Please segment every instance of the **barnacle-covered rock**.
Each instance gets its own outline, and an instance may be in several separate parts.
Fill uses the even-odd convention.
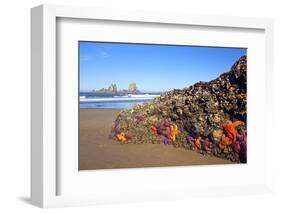
[[[200,82],[182,89],[177,89],[164,93],[159,97],[154,99],[152,102],[139,105],[121,111],[117,116],[112,128],[111,137],[122,143],[162,143],[196,151],[203,154],[209,154],[218,157],[228,159],[232,161],[246,163],[247,159],[246,120],[247,122],[247,59],[245,55],[235,62],[228,72],[224,73],[217,78],[209,82]]]

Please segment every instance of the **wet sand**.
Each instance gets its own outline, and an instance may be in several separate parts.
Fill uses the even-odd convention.
[[[209,156],[204,156],[194,151],[186,150],[182,148],[175,148],[171,145],[157,144],[120,144],[116,141],[109,139],[110,130],[116,116],[120,109],[80,109],[80,131],[79,154],[79,169],[82,170],[103,169],[126,168],[153,167],[170,166],[199,165],[222,164],[228,164],[233,162],[227,160]]]

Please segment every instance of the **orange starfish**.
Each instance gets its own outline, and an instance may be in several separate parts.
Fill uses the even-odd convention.
[[[240,125],[244,124],[245,123],[241,121],[237,121],[233,122],[229,120],[227,120],[223,125],[223,127],[227,134],[227,137],[232,140],[233,140],[234,144],[236,142],[236,138],[237,132],[236,128]]]
[[[201,149],[201,146],[200,137],[196,139],[195,140],[194,144],[197,149]]]
[[[120,132],[122,133],[116,135],[117,139],[121,142],[119,143],[125,143],[127,139],[126,138],[124,132]]]
[[[229,138],[224,135],[226,134],[223,134],[221,140],[219,144],[218,144],[220,149],[223,150],[224,148],[232,143],[232,140]]]
[[[155,126],[151,126],[151,129],[154,134],[157,134],[157,128]]]
[[[174,142],[176,138],[176,135],[180,133],[180,131],[179,131],[177,126],[175,125],[171,125],[170,128],[170,139]]]

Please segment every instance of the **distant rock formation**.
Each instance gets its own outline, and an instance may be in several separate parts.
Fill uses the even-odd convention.
[[[117,85],[115,84],[111,84],[108,88],[108,92],[113,93],[117,93],[118,92],[117,87]]]
[[[130,83],[128,87],[128,91],[134,93],[138,91],[137,86],[135,82],[131,82],[133,83]]]
[[[231,67],[230,71],[221,75],[216,79],[209,82],[199,82],[186,88],[173,90],[163,94],[149,103],[134,106],[133,108],[123,110],[117,116],[112,129],[112,137],[122,143],[162,143],[197,151],[202,154],[228,159],[234,162],[246,163],[247,159],[247,96],[247,57],[243,56]],[[134,83],[130,89],[135,90]]]
[[[120,93],[124,94],[131,93],[136,93],[140,91],[137,88],[137,86],[135,82],[133,82],[129,84],[128,89],[129,90],[124,89],[122,90],[118,90],[117,85],[115,83],[111,83],[109,87],[106,89],[107,88],[102,88],[98,90],[92,90],[92,92],[109,93]]]

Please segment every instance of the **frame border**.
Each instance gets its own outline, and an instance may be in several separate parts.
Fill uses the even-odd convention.
[[[269,122],[273,115],[273,96],[269,93],[275,88],[272,83],[274,79],[273,64],[273,19],[212,16],[164,13],[150,11],[116,10],[111,9],[68,6],[46,5],[41,5],[31,9],[31,203],[42,208],[51,207],[85,205],[89,205],[97,203],[88,196],[79,197],[59,196],[56,195],[57,175],[58,169],[56,163],[57,156],[56,135],[56,89],[57,85],[56,80],[56,19],[60,17],[71,18],[108,20],[153,23],[158,24],[181,25],[196,25],[208,27],[238,28],[260,29],[265,30],[266,50],[266,80],[266,88],[268,113],[267,122]],[[241,189],[234,187],[228,188],[229,193],[226,193],[226,186],[216,190],[222,192],[222,195],[231,194],[235,194],[239,195],[244,194],[247,190],[252,193],[270,192],[272,188],[272,177],[271,173],[270,146],[267,146],[266,162],[267,168],[267,180],[265,185],[255,187],[251,186]],[[198,190],[197,196],[207,196],[215,193]],[[266,133],[270,131],[268,126]],[[207,191],[215,191],[214,189]]]

